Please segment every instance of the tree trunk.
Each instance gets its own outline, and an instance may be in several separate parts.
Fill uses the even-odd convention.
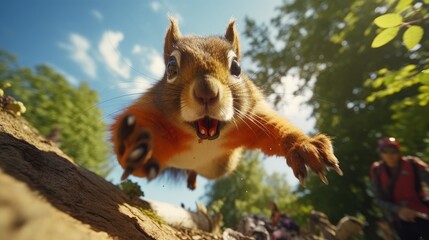
[[[144,214],[140,209],[151,209],[150,204],[144,201],[137,204],[128,200],[126,195],[115,186],[93,173],[77,165],[51,142],[44,138],[22,118],[0,110],[0,239],[146,239],[220,239],[220,236],[216,236],[200,231],[194,231],[171,227]]]

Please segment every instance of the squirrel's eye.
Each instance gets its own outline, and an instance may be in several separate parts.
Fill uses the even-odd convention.
[[[239,77],[241,73],[241,69],[240,64],[239,64],[237,59],[235,57],[231,63],[230,72],[233,76]]]
[[[177,61],[175,57],[176,56],[170,56],[168,60],[167,66],[166,67],[167,77],[167,81],[171,83],[172,82],[174,81],[178,74],[178,66]]]

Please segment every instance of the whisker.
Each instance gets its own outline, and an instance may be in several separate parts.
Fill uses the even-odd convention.
[[[118,113],[123,111],[123,109],[121,109],[110,113],[105,116],[106,117],[112,117]]]
[[[251,113],[247,113],[245,114],[241,111],[239,109],[235,109],[237,114],[252,130],[255,133],[248,123],[247,124],[245,119],[246,119],[253,123],[254,125],[260,129],[267,135],[273,138],[275,137],[273,133],[267,128],[265,124],[258,120],[263,120],[265,120],[256,115]],[[257,117],[258,117],[260,118],[258,119]]]
[[[237,118],[239,118],[243,123],[247,125],[250,130],[255,134],[256,134],[256,133],[252,127],[247,122],[243,115],[242,115],[238,112],[235,111],[238,109],[234,109],[234,111],[236,114]]]

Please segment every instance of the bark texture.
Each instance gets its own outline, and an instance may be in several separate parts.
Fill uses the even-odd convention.
[[[199,231],[174,228],[155,220],[145,214],[140,209],[151,209],[150,203],[143,201],[139,203],[131,202],[126,195],[115,186],[88,170],[77,165],[51,142],[42,137],[25,119],[0,110],[0,239],[89,239],[220,239],[220,237]]]

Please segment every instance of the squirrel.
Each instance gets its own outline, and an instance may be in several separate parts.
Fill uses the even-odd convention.
[[[182,36],[177,21],[170,17],[170,24],[165,36],[164,51],[165,73],[160,80],[115,118],[111,128],[112,134],[111,138],[118,161],[124,170],[121,180],[126,179],[130,174],[152,180],[168,169],[179,169],[186,172],[188,189],[195,189],[197,174],[209,179],[217,179],[232,172],[238,165],[243,149],[260,149],[266,156],[283,156],[295,175],[304,186],[308,167],[317,174],[323,182],[327,185],[326,170],[330,168],[342,175],[338,160],[334,154],[330,138],[322,134],[310,137],[292,125],[268,106],[261,91],[242,70],[240,64],[241,54],[239,37],[233,18],[229,23],[224,36]]]

